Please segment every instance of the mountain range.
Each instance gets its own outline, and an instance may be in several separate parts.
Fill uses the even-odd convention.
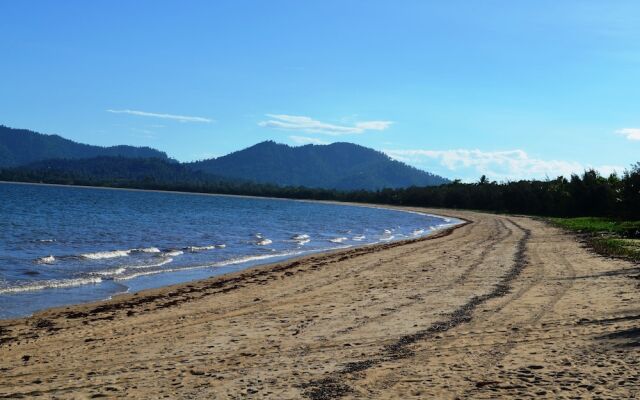
[[[153,158],[168,159],[168,154],[148,147],[136,147],[124,145],[109,147],[102,147],[78,143],[57,135],[47,135],[23,129],[15,129],[0,125],[0,168],[23,166],[30,163],[51,159],[83,159],[103,156],[137,158]]]
[[[53,178],[66,181],[73,178],[86,182],[125,182],[150,181],[174,184],[248,183],[344,190],[375,190],[385,188],[399,188],[413,186],[432,186],[447,183],[447,179],[415,168],[390,158],[381,152],[351,143],[335,143],[327,145],[307,145],[295,147],[268,141],[216,158],[188,163],[180,163],[168,157],[166,153],[147,147],[120,146],[102,147],[78,143],[56,135],[46,135],[31,131],[0,126],[0,169],[15,171],[14,175],[42,179]]]

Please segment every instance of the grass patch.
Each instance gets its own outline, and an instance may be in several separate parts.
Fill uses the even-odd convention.
[[[604,255],[629,259],[635,261],[640,261],[640,221],[623,221],[604,218],[586,217],[579,218],[550,218],[551,222],[555,225],[574,232],[584,234],[590,246],[597,252]]]
[[[605,233],[616,234],[625,237],[631,237],[631,238],[640,236],[640,221],[623,221],[604,218],[590,217],[581,217],[579,218],[551,218],[552,222],[566,229],[586,233]]]
[[[597,252],[606,255],[627,258],[636,261],[640,261],[640,240],[638,239],[597,238],[591,238],[590,243]]]

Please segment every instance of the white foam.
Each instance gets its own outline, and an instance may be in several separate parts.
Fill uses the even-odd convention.
[[[196,266],[176,268],[158,269],[154,270],[137,272],[128,274],[123,276],[119,276],[114,278],[115,281],[123,281],[132,279],[137,278],[142,276],[153,275],[163,273],[177,272],[197,269],[201,269],[213,267],[210,265],[198,265]],[[167,263],[165,262],[160,264],[145,266],[141,266],[136,268],[148,268],[157,267]],[[173,261],[170,258],[168,262]]]
[[[102,282],[102,279],[98,277],[92,277],[88,278],[82,278],[72,279],[56,280],[38,281],[25,285],[0,289],[0,294],[8,294],[47,289],[58,288],[63,288],[79,286],[90,284],[96,284]]]
[[[210,245],[206,246],[189,246],[184,249],[191,252],[196,252],[210,250],[214,249],[217,247],[214,245]]]
[[[81,254],[82,258],[95,260],[102,259],[108,259],[113,258],[124,257],[129,256],[131,250],[117,250],[113,251],[108,251],[91,253]]]
[[[417,236],[422,234],[424,233],[424,229],[417,229],[412,232],[413,236]]]
[[[127,269],[124,267],[121,267],[111,270],[94,272],[95,275],[103,276],[105,277],[109,277],[113,276],[120,275],[126,271]]]
[[[301,251],[289,251],[291,252],[286,252],[274,254],[262,255],[249,256],[241,257],[220,262],[216,263],[210,266],[217,267],[240,264],[253,261],[257,261],[271,258],[280,257],[284,257],[302,254],[305,252]]]
[[[160,270],[131,273],[125,276],[125,273],[131,270],[138,270],[156,268],[170,263],[174,260],[172,258],[168,258],[158,263],[143,265],[124,266],[110,270],[95,272],[92,274],[101,276],[115,280],[126,280],[136,276],[152,274],[152,273],[167,272],[178,270],[179,269],[160,269]]]
[[[364,235],[357,235],[352,238],[352,240],[357,241],[362,241],[367,237]]]
[[[226,244],[219,244],[215,245],[215,248],[225,248],[226,246]]]
[[[53,264],[56,260],[54,256],[53,255],[49,255],[49,256],[39,258],[35,261],[39,264]]]
[[[52,243],[56,241],[55,239],[39,239],[37,240],[36,241],[36,242],[43,243]]]
[[[264,246],[271,244],[272,244],[272,240],[264,238],[262,239],[257,241],[255,245]]]
[[[275,254],[251,256],[242,257],[207,265],[202,265],[168,269],[162,269],[138,272],[114,278],[114,280],[119,281],[129,280],[143,276],[152,275],[161,273],[178,272],[192,270],[227,266],[232,265],[241,264],[253,261],[257,261],[277,257],[283,257],[301,254],[304,252],[288,252]]]
[[[165,259],[158,263],[152,264],[145,264],[141,265],[127,266],[127,268],[134,269],[145,269],[159,267],[170,263],[174,260],[171,258],[165,258]]]
[[[119,276],[114,278],[115,281],[121,281],[133,279],[142,276],[150,275],[168,272],[173,272],[190,269],[194,269],[192,268],[185,268],[181,269],[164,269],[148,271],[140,272],[133,273],[125,276]]]
[[[152,253],[160,253],[161,251],[161,250],[155,247],[150,247],[148,248],[144,248],[132,249],[131,252]]]
[[[296,243],[300,246],[310,242],[310,236],[307,234],[299,234],[292,236],[292,241]]]
[[[173,257],[178,256],[183,254],[185,253],[181,250],[168,250],[161,255],[164,257]]]
[[[349,239],[346,237],[337,237],[339,238],[330,239],[329,241],[333,243],[341,243]]]

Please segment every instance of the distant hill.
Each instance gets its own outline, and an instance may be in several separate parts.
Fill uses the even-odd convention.
[[[314,188],[324,188],[344,190],[395,188],[414,186],[430,186],[448,183],[447,179],[415,168],[398,161],[390,159],[387,155],[369,148],[349,143],[335,143],[327,145],[309,145],[294,147],[270,141],[266,141],[219,158],[195,162],[187,165],[195,170],[226,177],[285,186],[304,186]]]
[[[14,167],[50,159],[78,159],[91,158],[103,156],[114,157],[143,158],[156,158],[169,160],[167,154],[163,152],[147,147],[136,147],[123,145],[110,147],[102,147],[78,143],[61,137],[57,135],[47,135],[23,129],[15,129],[0,125],[0,167]]]
[[[399,162],[376,150],[349,143],[336,143],[328,145],[309,145],[294,147],[269,141],[263,142],[250,147],[218,158],[182,164],[168,157],[166,153],[147,147],[120,146],[104,147],[78,143],[56,135],[47,135],[23,129],[15,129],[0,125],[0,169],[4,168],[7,179],[20,180],[20,176],[29,181],[93,182],[103,184],[118,182],[150,182],[174,185],[212,185],[237,185],[261,184],[312,188],[317,189],[358,190],[375,190],[385,188],[400,188],[412,186],[432,186],[447,183],[446,179]]]
[[[194,171],[181,164],[157,158],[143,158],[109,157],[105,156],[85,159],[55,159],[41,161],[10,169],[11,171],[31,176],[43,177],[49,180],[63,181],[67,180],[85,182],[108,183],[133,182],[160,183],[170,185],[187,184],[191,185],[198,184],[208,184],[226,182],[224,178],[218,177],[202,172]]]

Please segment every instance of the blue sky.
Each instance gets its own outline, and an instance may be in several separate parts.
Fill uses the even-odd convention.
[[[587,167],[621,171],[640,158],[640,1],[602,1],[354,1],[350,0],[296,1],[5,1],[0,2],[0,124],[58,134],[78,141],[101,145],[128,144],[155,147],[182,161],[219,156],[268,139],[292,145],[346,141],[372,147],[411,164],[448,177],[475,181],[482,173],[499,180],[550,176],[580,171]]]

